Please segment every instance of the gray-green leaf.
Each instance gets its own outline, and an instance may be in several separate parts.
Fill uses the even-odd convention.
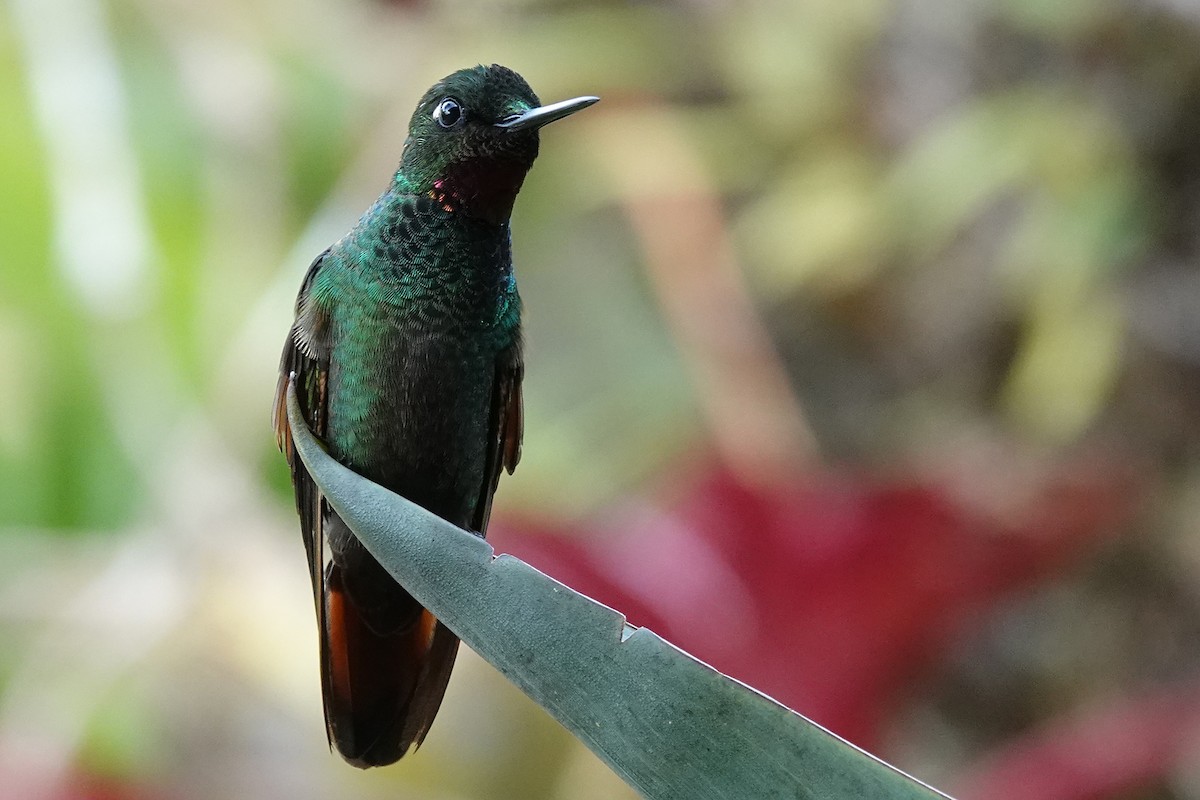
[[[395,579],[471,647],[556,718],[637,790],[652,800],[754,800],[770,798],[907,800],[946,797],[850,744],[757,691],[714,670],[648,630],[627,625],[622,615],[576,592],[508,554],[497,557],[488,543],[350,471],[329,457],[309,432],[290,388],[287,408],[297,451],[331,505]]]

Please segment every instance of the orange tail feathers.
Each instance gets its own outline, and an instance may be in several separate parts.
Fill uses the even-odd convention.
[[[329,741],[348,762],[362,768],[392,764],[422,742],[441,704],[460,641],[428,611],[423,609],[415,624],[392,635],[379,636],[367,624],[345,591],[340,568],[332,563],[327,566],[321,651],[325,717]]]

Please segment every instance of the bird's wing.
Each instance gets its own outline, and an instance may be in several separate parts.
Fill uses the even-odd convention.
[[[294,449],[286,408],[288,384],[294,381],[301,410],[311,430],[318,439],[325,437],[327,425],[327,388],[330,352],[330,318],[313,300],[312,289],[323,262],[329,252],[328,248],[312,262],[306,274],[296,304],[296,319],[283,348],[273,410],[276,439],[289,464],[309,567],[323,649],[328,639],[325,635],[324,590],[323,520],[325,516],[324,499]],[[328,660],[322,652],[322,670]]]
[[[473,520],[473,528],[481,534],[485,534],[493,498],[502,469],[512,474],[520,459],[524,425],[522,391],[523,363],[519,333],[515,341],[498,356],[493,386],[488,445],[483,484]]]

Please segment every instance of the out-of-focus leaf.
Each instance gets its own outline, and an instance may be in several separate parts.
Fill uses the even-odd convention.
[[[1005,389],[1005,398],[1013,415],[1028,428],[1052,440],[1067,440],[1079,433],[1103,407],[1117,375],[1123,343],[1124,321],[1116,300],[1105,293],[1096,293],[1090,302],[1043,306],[1030,319],[1024,344]]]
[[[837,289],[859,286],[870,279],[884,263],[881,251],[882,224],[877,169],[865,156],[853,150],[829,148],[816,159],[804,159],[746,208],[738,223],[739,240],[751,263],[760,269],[765,283],[773,293],[794,291],[801,286],[815,285]]]
[[[1107,1],[1087,0],[1058,0],[1052,3],[1040,2],[1036,0],[1005,0],[1000,4],[1003,14],[1014,22],[1034,32],[1060,36],[1068,40],[1111,18],[1115,4]]]
[[[876,34],[886,19],[888,5],[877,0],[853,0],[835,4],[749,2],[737,5],[737,13],[726,13],[718,34],[722,73],[744,101],[741,111],[747,132],[783,144],[792,144],[798,133],[838,117],[845,111],[849,98],[843,87],[860,69],[861,44]]]
[[[1020,98],[1006,97],[973,102],[958,113],[932,128],[894,167],[886,196],[895,210],[895,229],[891,235],[921,258],[926,258],[947,245],[963,226],[1032,169],[1027,135],[1014,121],[1020,110]]]
[[[507,555],[496,558],[490,545],[332,461],[308,431],[291,388],[287,406],[297,450],[332,506],[392,575],[468,644],[547,710],[648,798],[721,798],[887,799],[944,797],[752,689],[721,674],[647,630],[626,625],[624,617]]]
[[[154,259],[156,299],[155,317],[175,371],[196,392],[213,376],[204,363],[206,342],[197,334],[198,302],[205,266],[202,262],[205,227],[210,223],[204,206],[208,198],[203,178],[207,152],[194,109],[189,106],[179,70],[164,68],[164,64],[172,64],[171,55],[146,20],[128,13],[117,17],[114,33],[120,39],[123,73],[128,85],[131,145],[136,149],[147,216],[158,258]]]

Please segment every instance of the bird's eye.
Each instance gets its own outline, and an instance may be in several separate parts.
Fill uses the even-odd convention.
[[[443,129],[451,129],[460,125],[464,119],[463,109],[458,102],[451,98],[445,98],[438,104],[433,113],[433,117]]]

